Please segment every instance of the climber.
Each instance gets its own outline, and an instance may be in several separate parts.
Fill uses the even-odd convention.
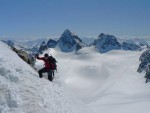
[[[52,68],[53,68],[50,61],[49,60],[49,55],[47,53],[43,55],[45,56],[43,57],[39,57],[39,55],[37,54],[34,56],[39,60],[43,60],[44,62],[45,67],[41,69],[38,71],[40,79],[41,78],[43,77],[42,74],[42,73],[46,73],[47,71],[48,75],[48,78],[51,82],[53,80],[52,73],[53,73]]]

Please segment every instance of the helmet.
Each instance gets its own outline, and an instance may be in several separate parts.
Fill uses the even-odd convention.
[[[44,57],[48,57],[49,56],[46,52],[44,55]]]

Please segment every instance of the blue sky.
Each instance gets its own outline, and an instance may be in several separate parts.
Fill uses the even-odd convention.
[[[8,37],[13,39],[14,38],[34,38],[59,37],[65,29],[69,29],[73,32],[77,33],[80,36],[93,36],[97,37],[101,33],[112,34],[116,36],[124,36],[145,37],[150,38],[150,0],[0,0],[0,38]]]

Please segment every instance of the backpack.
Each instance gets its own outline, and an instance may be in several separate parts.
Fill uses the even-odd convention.
[[[49,59],[50,66],[52,70],[56,70],[57,72],[57,64],[55,63],[57,63],[56,59],[52,56],[49,56],[48,61]]]

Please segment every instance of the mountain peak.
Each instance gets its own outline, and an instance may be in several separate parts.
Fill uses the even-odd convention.
[[[62,35],[66,35],[73,36],[77,36],[77,34],[73,32],[72,32],[68,29],[66,29],[63,33]]]
[[[120,49],[121,48],[121,44],[118,42],[116,37],[115,36],[102,33],[101,33],[98,38],[98,39],[95,40],[93,45],[95,45],[95,47],[99,52],[104,53],[114,49]]]
[[[101,33],[98,38],[100,39],[101,38],[107,38],[116,39],[116,37],[112,35]]]
[[[68,29],[67,29],[62,33],[65,34],[63,33],[67,34],[71,34],[71,31]]]
[[[101,37],[107,35],[103,33],[102,33],[98,36]]]
[[[71,30],[66,29],[61,36],[58,41],[58,44],[61,50],[61,51],[66,52],[71,52],[75,50],[75,51],[81,49],[83,46],[82,40],[74,33],[72,32],[69,31]]]

